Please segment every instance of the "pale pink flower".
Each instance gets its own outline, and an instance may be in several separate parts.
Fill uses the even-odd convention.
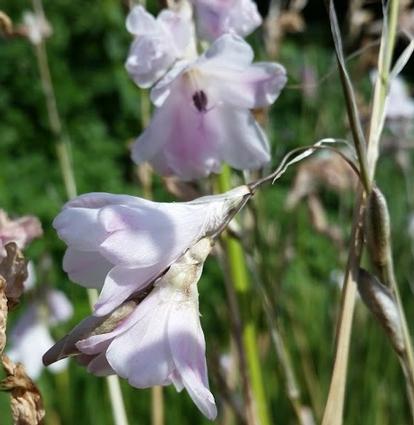
[[[96,193],[82,195],[68,202],[54,221],[54,226],[60,237],[68,246],[63,262],[63,267],[71,279],[85,287],[101,289],[101,293],[95,308],[95,314],[104,315],[111,312],[132,294],[148,286],[189,248],[200,239],[216,230],[223,222],[234,207],[240,203],[249,190],[245,185],[221,195],[204,197],[190,202],[158,203],[131,196]]]
[[[162,77],[177,59],[184,57],[185,53],[189,46],[192,39],[192,32],[189,19],[182,15],[169,10],[163,10],[156,19],[141,6],[138,5],[133,8],[127,17],[126,24],[127,30],[136,37],[131,46],[125,66],[129,74],[138,86],[142,88],[147,88],[153,85],[155,81]]]
[[[222,160],[237,169],[258,169],[270,160],[268,141],[264,133],[249,110],[268,106],[275,101],[287,80],[284,68],[276,63],[260,63],[252,64],[254,54],[252,49],[240,36],[224,35],[214,42],[208,50],[198,59],[190,63],[183,61],[178,62],[152,90],[151,95],[152,101],[158,107],[149,126],[133,145],[132,158],[137,163],[149,161],[157,171],[165,175],[175,175],[185,180],[206,176],[212,172],[219,172]]]
[[[66,321],[73,315],[73,308],[70,302],[62,292],[55,290],[48,290],[42,296],[42,298],[37,299],[30,304],[12,329],[10,334],[9,341],[10,348],[7,353],[10,358],[16,362],[20,362],[24,365],[29,376],[33,379],[37,379],[40,375],[43,369],[42,357],[45,351],[54,345],[54,341],[50,333],[49,326],[53,326]],[[57,363],[51,367],[51,371],[56,373],[62,371],[66,366],[67,362],[63,360]]]
[[[197,17],[197,28],[200,36],[208,40],[214,40],[222,35],[226,33],[233,33],[243,37],[248,35],[261,25],[262,19],[258,11],[256,3],[252,0],[193,0]]]
[[[40,237],[43,233],[41,224],[37,217],[31,216],[25,216],[14,220],[10,219],[5,211],[0,209],[0,260],[7,255],[5,247],[9,242],[15,242],[18,248],[21,249],[25,248],[33,239]]]
[[[48,364],[68,355],[75,354],[91,373],[101,376],[115,373],[124,378],[133,386],[139,388],[173,384],[179,392],[185,387],[196,406],[210,419],[214,419],[217,413],[214,398],[209,390],[205,352],[205,341],[199,318],[199,311],[197,283],[201,275],[203,264],[211,248],[211,241],[205,237],[189,249],[181,258],[176,261],[160,279],[156,280],[150,293],[137,305],[133,298],[105,318],[88,317],[44,356],[44,363]]]
[[[389,119],[403,119],[412,120],[414,117],[414,99],[410,95],[408,90],[407,85],[402,77],[394,77],[390,83],[388,99],[386,109],[386,117]]]
[[[410,95],[405,80],[399,76],[395,76],[390,83],[385,113],[387,119],[392,120],[404,119],[409,120],[414,118],[414,99]],[[374,70],[370,75],[372,83],[375,84],[378,73]]]

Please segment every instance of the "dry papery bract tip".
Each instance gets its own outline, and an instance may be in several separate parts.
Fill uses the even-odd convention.
[[[10,400],[13,423],[16,425],[37,425],[42,423],[45,415],[45,411],[43,407],[42,397],[37,387],[26,373],[22,364],[14,364],[6,355],[2,355],[1,360],[4,370],[8,376],[0,382],[0,390],[6,391],[10,392],[11,402]]]
[[[22,253],[14,242],[10,242],[5,247],[7,255],[0,263],[0,274],[4,279],[6,283],[5,292],[8,303],[8,310],[10,310],[17,305],[24,290],[24,283],[28,276],[27,269],[27,265],[24,257]]]

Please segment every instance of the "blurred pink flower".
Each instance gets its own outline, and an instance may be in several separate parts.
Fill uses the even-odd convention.
[[[10,219],[5,211],[0,209],[0,260],[7,255],[5,248],[5,245],[10,242],[15,242],[18,248],[21,249],[25,248],[33,239],[40,237],[43,233],[41,224],[37,217],[31,216],[25,216],[14,220]]]
[[[249,190],[245,185],[221,195],[203,197],[190,202],[162,203],[153,202],[132,196],[97,193],[82,195],[68,202],[54,221],[54,226],[60,237],[68,246],[63,262],[63,267],[71,279],[85,287],[101,289],[101,293],[95,308],[95,315],[107,315],[134,293],[145,288],[161,274],[191,246],[206,235],[211,234],[220,226],[234,207],[240,203]]]
[[[258,11],[256,4],[253,0],[193,0],[196,11],[197,19],[197,28],[201,37],[211,41],[226,33],[230,32],[244,37],[248,35],[261,25],[262,19]]]
[[[391,81],[389,91],[389,95],[386,108],[386,117],[389,119],[405,119],[409,120],[414,118],[414,100],[410,95],[406,84],[403,78],[399,77],[396,77]]]
[[[151,86],[160,78],[164,75],[177,59],[183,58],[192,38],[192,31],[189,19],[181,15],[170,10],[163,10],[156,19],[141,6],[135,6],[128,15],[126,22],[127,30],[136,37],[131,46],[125,66],[129,74],[138,86],[142,88],[147,88]]]
[[[42,297],[34,300],[28,307],[12,329],[9,337],[10,343],[10,348],[7,354],[14,362],[20,362],[24,365],[29,376],[33,379],[37,379],[40,375],[43,369],[42,357],[45,351],[52,347],[54,342],[50,334],[49,327],[69,320],[73,313],[73,308],[70,302],[61,291],[48,289]],[[62,371],[66,366],[66,361],[61,361],[51,367],[51,371],[56,373]]]
[[[189,180],[206,176],[212,172],[219,172],[222,160],[239,169],[258,169],[270,160],[268,141],[264,133],[251,114],[250,109],[268,106],[274,102],[287,81],[285,69],[280,64],[263,62],[252,64],[254,53],[250,46],[240,37],[229,35],[224,35],[214,42],[208,50],[199,58],[191,63],[183,61],[177,62],[161,81],[152,88],[151,95],[152,101],[158,107],[149,126],[133,145],[132,158],[137,164],[147,160],[160,173],[166,175],[175,175],[185,180]]]
[[[71,354],[77,354],[80,362],[84,364],[91,373],[101,376],[115,373],[124,378],[133,386],[139,388],[173,384],[179,392],[185,387],[196,406],[211,420],[215,418],[217,413],[214,398],[209,390],[205,352],[205,341],[199,318],[199,311],[197,283],[201,275],[203,264],[212,247],[209,238],[204,238],[189,249],[181,258],[174,262],[165,274],[155,282],[152,290],[138,305],[132,300],[127,302],[103,321],[91,316],[86,319],[44,356],[44,362],[48,364]]]

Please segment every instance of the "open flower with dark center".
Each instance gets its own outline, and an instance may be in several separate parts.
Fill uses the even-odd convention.
[[[174,385],[178,392],[185,388],[194,402],[204,415],[212,420],[217,414],[214,398],[209,389],[205,351],[205,341],[200,322],[197,284],[200,278],[204,262],[211,249],[211,239],[203,238],[192,246],[178,259],[171,265],[166,273],[154,282],[149,294],[134,296],[105,317],[90,316],[82,322],[68,335],[44,355],[44,364],[49,364],[69,355],[76,355],[80,363],[84,364],[91,373],[101,376],[115,373],[124,378],[134,387],[145,388],[157,385]]]
[[[166,175],[175,175],[183,179],[188,180],[206,176],[212,172],[218,172],[223,161],[238,169],[258,169],[270,160],[269,148],[267,138],[251,113],[250,109],[266,107],[274,102],[287,81],[285,70],[280,64],[264,62],[252,64],[254,55],[253,50],[242,38],[232,35],[224,35],[215,41],[203,55],[192,62],[180,61],[154,86],[151,92],[151,98],[157,109],[149,126],[133,145],[132,158],[137,164],[147,160],[160,173]]]

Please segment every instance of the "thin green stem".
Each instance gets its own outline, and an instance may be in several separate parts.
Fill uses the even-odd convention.
[[[251,310],[251,286],[245,257],[242,246],[239,241],[233,238],[228,235],[224,235],[223,238],[228,261],[228,265],[231,278],[240,306],[242,321],[242,337],[248,371],[248,375],[251,385],[254,407],[258,424],[263,425],[270,425],[270,421],[265,391],[263,381],[260,358],[257,347],[257,335],[255,323]],[[219,191],[223,192],[228,191],[231,187],[231,172],[228,166],[224,166],[218,180]]]

